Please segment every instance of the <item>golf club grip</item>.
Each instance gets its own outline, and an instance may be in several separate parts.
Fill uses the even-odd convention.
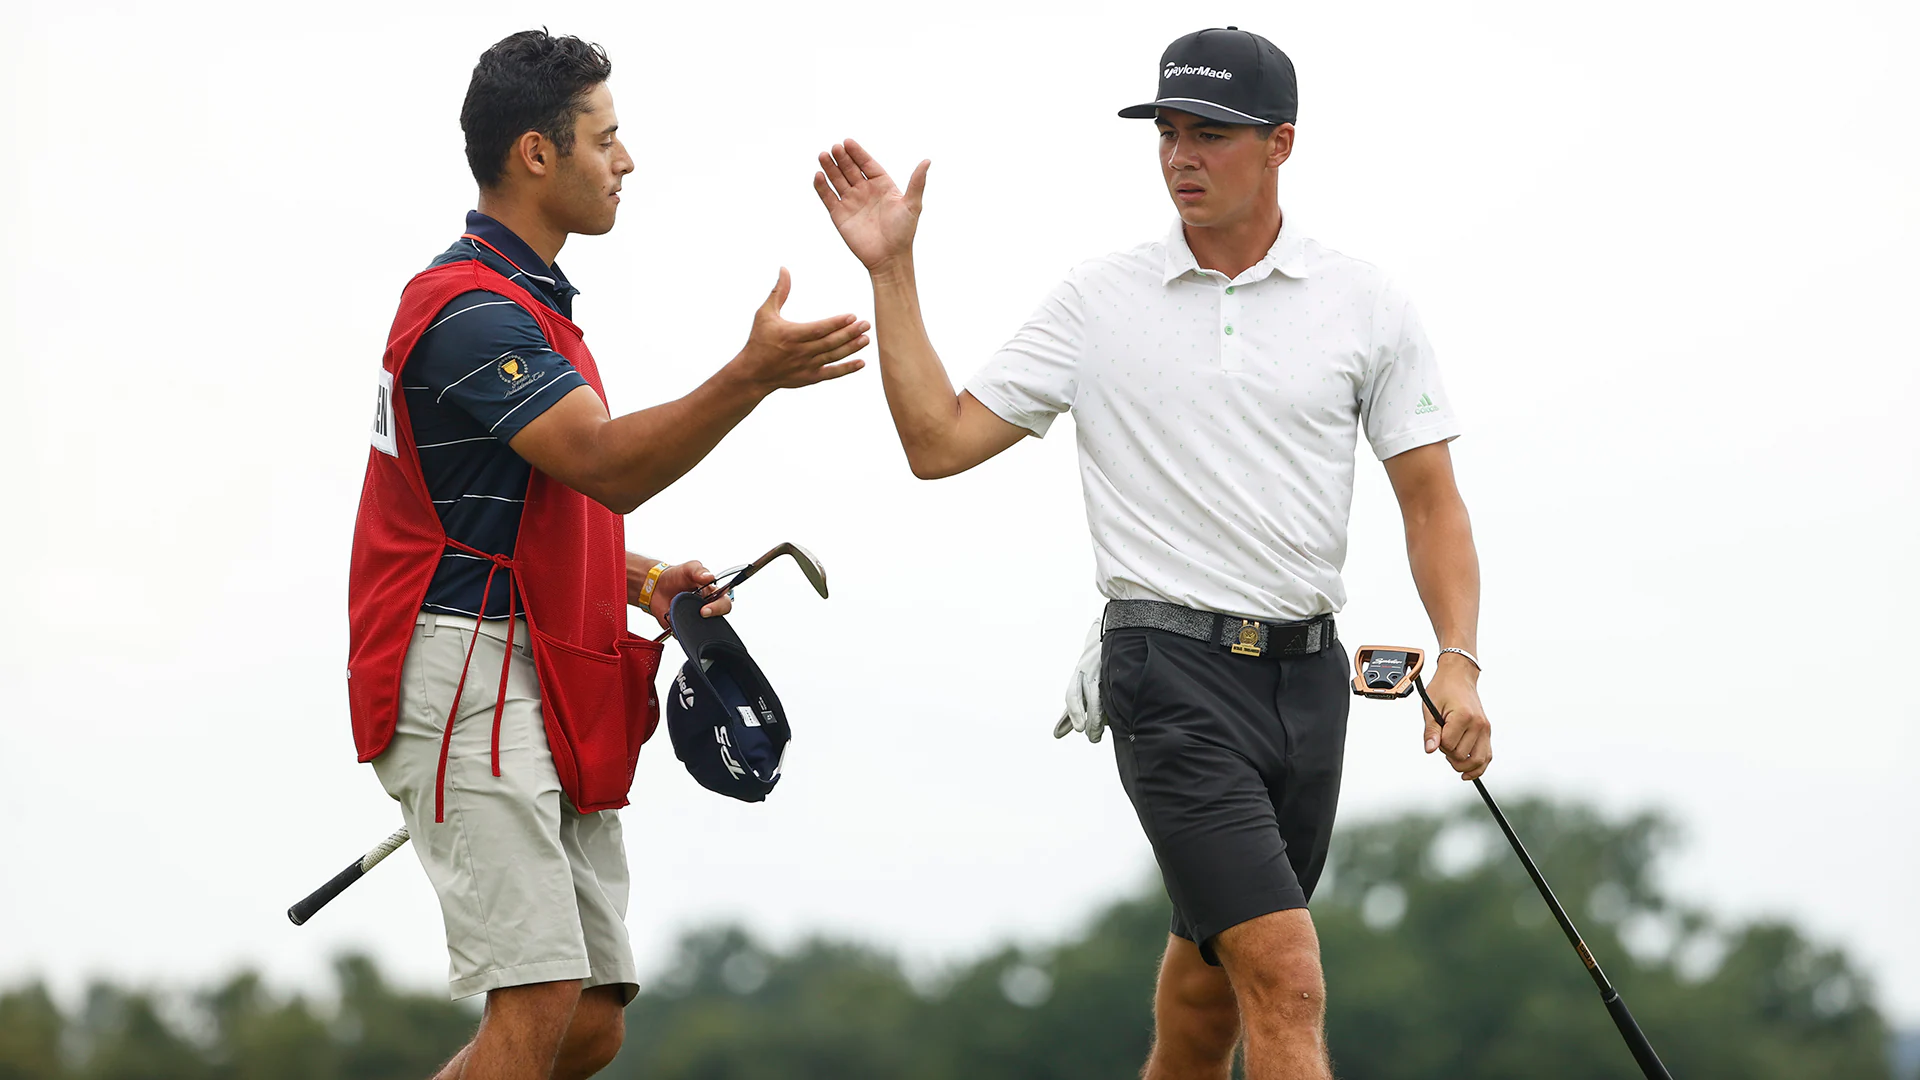
[[[320,888],[288,909],[287,914],[294,926],[303,925],[314,914],[410,839],[410,829],[402,827],[336,875]]]
[[[328,903],[365,874],[363,859],[355,859],[352,863],[315,891],[289,908],[286,915],[295,926],[302,925]]]
[[[1618,1029],[1647,1080],[1671,1080],[1671,1076],[1645,1037],[1624,1001],[1615,990],[1610,997],[1603,994],[1603,1000]]]

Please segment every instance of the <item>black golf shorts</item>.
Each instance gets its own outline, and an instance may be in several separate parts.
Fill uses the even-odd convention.
[[[1225,929],[1269,912],[1305,907],[1325,864],[1336,810],[1350,700],[1347,653],[1336,639],[1318,653],[1286,657],[1249,657],[1158,629],[1109,630],[1103,641],[1101,701],[1114,741],[1120,778],[1155,853],[1173,909],[1171,933],[1196,943],[1208,963],[1218,965],[1211,940]]]

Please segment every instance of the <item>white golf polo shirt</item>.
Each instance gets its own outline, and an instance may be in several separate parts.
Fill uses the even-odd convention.
[[[1265,620],[1298,620],[1340,610],[1346,600],[1342,579],[1359,430],[1381,460],[1460,433],[1413,305],[1378,268],[1321,246],[1285,225],[1265,258],[1233,279],[1198,267],[1177,220],[1168,238],[1080,264],[1055,288],[1023,328],[965,387],[993,413],[1042,437],[1057,414],[1071,409],[1076,421],[1082,480],[1101,594],[1115,599],[1149,599]]]

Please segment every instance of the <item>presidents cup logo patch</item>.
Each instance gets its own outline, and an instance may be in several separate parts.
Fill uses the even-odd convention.
[[[496,372],[499,377],[509,388],[507,392],[510,397],[530,387],[542,379],[547,373],[533,370],[524,358],[512,353],[499,359],[496,363]]]
[[[1178,62],[1168,62],[1164,66],[1161,78],[1168,79],[1178,76],[1199,76],[1229,81],[1235,77],[1231,71],[1202,66],[1185,65]]]

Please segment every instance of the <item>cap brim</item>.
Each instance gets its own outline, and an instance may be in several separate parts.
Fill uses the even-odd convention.
[[[1118,111],[1118,117],[1134,119],[1153,119],[1160,109],[1183,112],[1226,124],[1260,125],[1275,124],[1280,122],[1258,117],[1199,99],[1185,98],[1165,98],[1152,102],[1131,106]]]
[[[713,598],[701,596],[698,590],[679,593],[671,602],[669,617],[674,637],[688,658],[698,658],[708,646],[714,643],[725,643],[745,653],[745,647],[724,616],[703,617],[700,613],[701,607]]]

